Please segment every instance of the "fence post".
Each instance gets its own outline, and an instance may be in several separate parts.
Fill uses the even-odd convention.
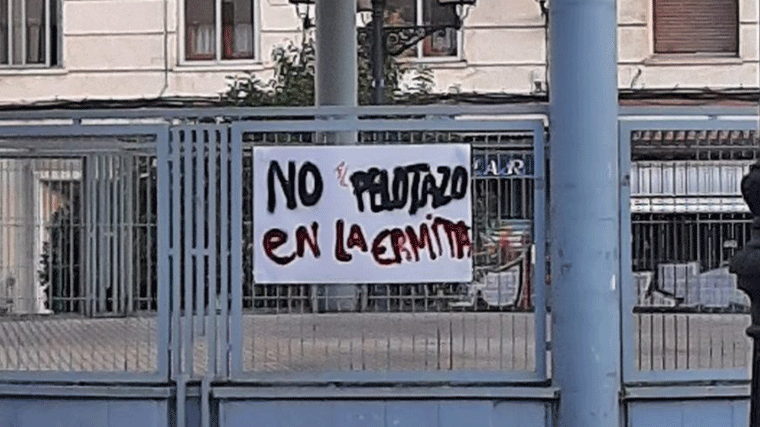
[[[744,177],[741,183],[742,194],[754,217],[751,227],[751,240],[731,259],[730,272],[735,273],[738,279],[738,288],[749,296],[751,303],[751,323],[746,332],[753,340],[752,363],[751,395],[750,400],[750,417],[749,426],[760,426],[760,406],[758,401],[760,390],[760,345],[757,340],[760,336],[760,162],[751,166],[749,174]]]
[[[560,427],[612,427],[620,424],[619,393],[620,389],[621,315],[618,284],[620,280],[619,193],[617,110],[616,0],[554,0],[550,6],[550,156],[551,190],[551,275],[553,380],[560,390],[558,417]]]

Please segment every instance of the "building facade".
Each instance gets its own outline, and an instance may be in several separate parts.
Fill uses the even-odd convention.
[[[134,0],[119,2],[104,0],[1,0],[0,5],[0,103],[25,103],[44,100],[119,99],[153,98],[171,96],[213,96],[226,89],[226,77],[251,71],[264,78],[271,72],[271,52],[276,46],[303,39],[304,20],[287,0]],[[618,1],[619,86],[624,89],[725,88],[757,88],[758,55],[758,12],[756,0],[725,0],[695,3],[657,0],[622,0]],[[547,16],[552,5],[542,0],[517,0],[508,2],[482,1],[467,10],[462,29],[437,33],[401,55],[403,60],[424,64],[434,71],[436,91],[447,92],[510,93],[526,94],[546,92]],[[435,21],[445,15],[433,0],[388,0],[386,25],[399,25]],[[360,12],[357,17],[359,27],[369,21],[369,16]]]

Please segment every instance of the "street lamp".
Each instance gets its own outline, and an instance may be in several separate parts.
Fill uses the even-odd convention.
[[[386,0],[357,0],[357,12],[371,12],[371,22],[365,30],[369,30],[369,35],[365,32],[359,34],[363,37],[371,36],[371,65],[373,86],[372,103],[376,105],[384,103],[385,84],[384,77],[384,71],[386,55],[395,56],[414,46],[427,37],[440,31],[444,31],[448,29],[460,29],[464,18],[465,7],[475,5],[476,0],[437,0],[439,5],[443,7],[444,12],[436,19],[431,20],[432,22],[420,25],[385,26],[384,17],[386,9]],[[298,8],[300,4],[314,4],[315,0],[288,0]],[[417,0],[410,0],[416,4]],[[304,21],[309,21],[307,16]]]
[[[760,426],[760,341],[760,280],[760,162],[751,166],[749,174],[742,179],[741,186],[742,195],[754,217],[751,226],[751,237],[743,249],[737,253],[731,260],[730,271],[736,274],[738,279],[737,287],[749,296],[751,308],[751,323],[746,332],[749,337],[753,339],[751,391],[750,402],[750,416],[749,427]]]

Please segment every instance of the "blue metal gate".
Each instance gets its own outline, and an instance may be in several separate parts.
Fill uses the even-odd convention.
[[[621,223],[630,218],[629,226],[621,227],[622,261],[623,275],[623,376],[629,425],[695,426],[710,425],[747,426],[749,390],[747,384],[751,362],[751,345],[744,332],[749,323],[749,304],[744,295],[736,289],[736,277],[728,272],[727,261],[748,241],[751,218],[740,194],[740,180],[757,157],[757,118],[752,116],[725,118],[695,116],[678,118],[660,117],[640,117],[620,120],[620,171],[624,177],[621,189]]]
[[[552,386],[547,245],[545,118],[517,119],[488,108],[387,108],[352,112],[324,109],[244,110],[254,120],[186,110],[179,118],[161,111],[156,124],[91,124],[0,126],[0,419],[12,426],[48,422],[51,415],[84,425],[157,425],[218,426],[243,424],[490,425],[493,419],[506,426],[555,426],[554,405],[561,396]],[[757,159],[756,116],[649,116],[621,117],[620,136],[623,342],[621,403],[627,426],[744,426],[747,414],[749,345],[743,331],[748,322],[746,300],[737,292],[724,264],[748,237],[748,215],[737,190],[746,166]],[[253,200],[254,148],[278,145],[325,145],[337,134],[346,144],[379,145],[469,144],[472,148],[473,281],[468,283],[264,284],[253,281]],[[200,124],[197,116],[217,117],[214,124]],[[51,402],[56,411],[41,410],[41,402]]]

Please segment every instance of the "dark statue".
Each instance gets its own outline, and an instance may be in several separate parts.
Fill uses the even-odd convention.
[[[748,174],[742,179],[741,186],[742,195],[754,217],[751,226],[751,237],[742,250],[737,253],[731,260],[730,271],[738,276],[737,287],[749,296],[751,303],[751,315],[752,321],[746,332],[753,341],[750,415],[749,426],[760,426],[760,395],[760,344],[758,340],[760,336],[760,162],[751,166]]]

